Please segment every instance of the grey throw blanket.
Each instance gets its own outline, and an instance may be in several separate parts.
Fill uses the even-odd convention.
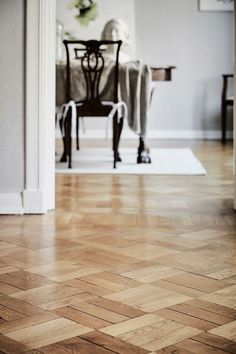
[[[150,92],[151,74],[150,70],[147,65],[140,62],[128,62],[120,64],[120,88],[121,98],[126,104],[128,108],[128,123],[130,128],[135,132],[145,138],[148,118],[148,114],[150,101]]]
[[[140,62],[129,62],[120,64],[120,74],[119,78],[120,84],[119,91],[120,99],[126,103],[128,110],[128,125],[134,132],[145,138],[147,125],[150,96],[151,73],[147,65]],[[83,73],[77,61],[71,64],[71,92],[73,99],[77,101],[85,99],[85,93],[86,87]],[[60,106],[66,102],[66,66],[64,62],[60,64],[57,64],[56,71],[56,105]],[[101,96],[103,100],[111,100],[113,95],[112,85],[113,79],[113,67],[111,63],[105,67],[100,84]]]

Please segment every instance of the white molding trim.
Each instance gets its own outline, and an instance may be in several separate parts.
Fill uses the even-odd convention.
[[[27,214],[41,214],[44,207],[43,204],[43,192],[39,190],[28,190],[23,192],[24,209],[24,213]]]
[[[236,142],[236,104],[234,104],[234,109],[233,113],[234,119],[234,154],[233,159],[234,177],[234,210],[236,210]],[[235,45],[236,37],[236,10],[234,7],[234,77],[236,77],[236,43]],[[236,97],[236,80],[234,80],[234,97]]]
[[[55,142],[55,25],[56,17],[55,13],[56,5],[56,0],[27,0],[26,5],[26,145],[26,172],[25,170],[26,177],[25,190],[23,194],[23,205],[26,213],[43,213],[55,208],[55,170],[54,166],[55,150],[54,146]],[[33,195],[35,195],[35,200],[32,202]]]
[[[22,193],[0,193],[0,214],[24,214],[23,203]]]
[[[192,139],[215,140],[221,140],[221,131],[217,130],[212,131],[206,130],[208,131],[198,130],[178,130],[180,131],[174,130],[175,131],[167,130],[150,130],[147,137],[149,139]],[[80,132],[80,139],[105,139],[106,135],[105,129],[101,129],[97,130],[87,129],[86,133]],[[136,139],[137,135],[129,129],[123,129],[121,139]],[[228,131],[226,136],[230,139],[234,136],[232,131]],[[61,136],[60,132],[57,128],[56,133],[56,138],[60,140]],[[73,128],[72,137],[75,138],[75,130]],[[110,137],[112,136],[110,131],[109,136]]]

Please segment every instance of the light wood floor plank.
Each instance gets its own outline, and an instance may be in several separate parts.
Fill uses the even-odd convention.
[[[7,333],[7,337],[19,342],[20,342],[28,348],[30,349],[34,349],[69,338],[88,332],[91,330],[90,328],[77,324],[72,321],[62,318],[52,320],[45,323],[34,325],[34,326]]]
[[[232,199],[233,191],[232,147],[230,143],[224,146],[217,142],[187,141],[151,141],[149,147],[191,147],[208,171],[207,176],[89,175],[56,175],[56,210],[45,215],[0,216],[0,354],[113,354],[236,354],[236,215],[233,209]],[[81,154],[84,146],[104,146],[105,142],[82,140],[81,145]],[[137,142],[125,141],[124,146],[137,147]],[[61,148],[60,143],[57,148],[59,154]]]

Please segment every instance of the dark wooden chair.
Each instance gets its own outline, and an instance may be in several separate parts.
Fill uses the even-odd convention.
[[[95,40],[83,41],[78,40],[74,41],[70,41],[64,40],[64,44],[66,48],[67,65],[66,66],[66,93],[68,105],[65,108],[66,116],[63,121],[64,131],[64,152],[60,161],[68,161],[68,167],[72,169],[72,120],[73,114],[76,114],[76,135],[77,149],[79,149],[79,121],[80,117],[102,117],[107,116],[113,119],[113,150],[114,154],[113,163],[113,167],[116,168],[116,162],[120,160],[118,149],[119,142],[123,124],[123,116],[118,117],[118,113],[125,111],[125,103],[118,100],[119,65],[119,54],[122,41],[99,41]],[[112,81],[110,89],[112,93],[110,101],[104,101],[101,96],[100,87],[101,78],[104,72],[105,62],[105,56],[106,48],[111,45],[116,47],[114,65],[112,68]],[[75,101],[72,96],[71,83],[71,59],[75,59],[79,61],[79,66],[82,71],[85,82],[85,99]]]
[[[233,79],[234,75],[232,74],[224,74],[223,76],[222,74],[223,80],[222,96],[221,101],[221,118],[222,136],[222,140],[221,138],[222,144],[225,144],[226,142],[227,136],[226,138],[227,126],[227,110],[228,106],[233,106],[234,102],[234,98],[233,96],[229,96],[228,93],[229,80],[232,79]]]

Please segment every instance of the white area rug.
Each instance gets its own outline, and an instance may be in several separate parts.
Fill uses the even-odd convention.
[[[82,148],[78,151],[73,150],[72,161],[72,169],[67,168],[68,164],[56,162],[56,173],[97,174],[122,174],[167,175],[205,175],[206,171],[200,161],[195,156],[189,148],[163,149],[164,148],[151,149],[150,155],[152,160],[151,164],[136,164],[137,154],[137,149],[120,149],[120,154],[123,162],[117,163],[117,169],[113,169],[113,155],[111,150],[107,148]]]

